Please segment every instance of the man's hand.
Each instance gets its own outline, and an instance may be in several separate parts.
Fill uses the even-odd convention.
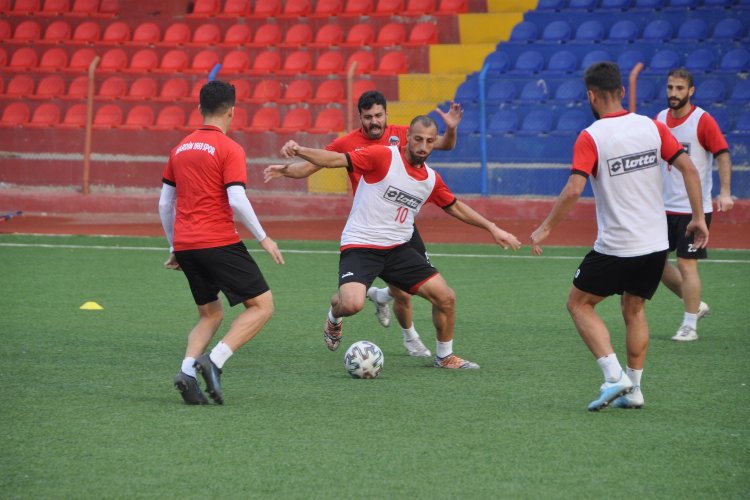
[[[437,113],[441,116],[445,124],[446,128],[451,128],[455,129],[461,121],[463,114],[463,110],[460,105],[461,104],[451,101],[450,106],[447,112],[445,112],[438,107],[436,109]]]
[[[175,253],[170,253],[170,256],[168,260],[164,262],[163,267],[166,269],[172,270],[176,270],[180,271],[181,269],[180,265],[178,263],[174,254]]]
[[[291,158],[296,157],[301,147],[299,144],[292,140],[285,143],[281,150],[281,156],[285,158]]]
[[[263,172],[264,176],[264,183],[267,183],[275,178],[284,177],[287,169],[287,165],[275,164],[276,165],[271,165],[265,168]]]
[[[544,252],[539,244],[550,234],[550,229],[544,229],[541,225],[531,234],[532,255],[540,255]]]
[[[507,250],[509,247],[514,251],[518,250],[521,246],[521,243],[516,236],[506,231],[496,227],[492,231],[493,237],[497,244],[501,246],[502,248]]]
[[[720,212],[726,212],[732,209],[734,205],[734,198],[729,194],[720,194],[717,198],[717,210]]]
[[[709,237],[709,231],[704,219],[697,220],[693,219],[688,225],[686,231],[686,236],[693,235],[693,248],[696,249],[704,248],[707,246]]]
[[[270,238],[271,237],[267,237],[259,242],[261,247],[269,254],[277,264],[283,264],[285,263],[282,255],[275,241]]]

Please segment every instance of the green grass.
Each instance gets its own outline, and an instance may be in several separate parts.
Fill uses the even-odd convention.
[[[226,406],[186,407],[172,387],[196,313],[183,275],[160,268],[167,255],[163,239],[23,236],[1,235],[0,240],[0,377],[2,381],[0,487],[1,498],[361,498],[746,498],[750,487],[750,399],[747,385],[750,380],[750,251],[710,251],[711,260],[700,263],[706,299],[714,313],[700,323],[700,341],[681,345],[668,340],[681,321],[681,303],[662,287],[647,308],[653,338],[642,383],[647,406],[641,411],[607,410],[592,415],[584,410],[601,383],[601,373],[567,316],[565,301],[574,270],[587,248],[547,248],[544,257],[530,258],[527,247],[514,256],[487,245],[429,245],[432,259],[459,295],[455,352],[482,365],[481,371],[459,373],[429,368],[430,361],[406,356],[397,327],[382,329],[369,308],[346,321],[344,346],[360,338],[375,341],[385,352],[385,367],[379,380],[352,380],[343,370],[343,352],[329,353],[320,335],[328,300],[336,285],[337,253],[333,242],[280,242],[288,264],[276,267],[264,253],[254,253],[274,292],[277,313],[265,329],[226,364],[223,379]],[[623,325],[615,297],[600,306],[621,362],[625,362]],[[415,323],[430,349],[434,348],[428,303],[416,298]],[[89,299],[103,305],[104,311],[83,311],[78,308]],[[239,312],[227,308],[227,323]]]

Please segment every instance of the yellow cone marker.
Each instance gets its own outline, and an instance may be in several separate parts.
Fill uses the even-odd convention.
[[[82,310],[103,310],[103,307],[101,306],[97,303],[92,301],[88,301],[83,304],[80,308]]]

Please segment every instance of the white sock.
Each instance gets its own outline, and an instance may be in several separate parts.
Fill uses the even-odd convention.
[[[233,351],[229,348],[230,347],[221,340],[212,350],[209,356],[212,362],[220,369],[222,369],[226,361],[233,355]]]
[[[684,315],[683,321],[683,325],[685,325],[689,326],[695,330],[697,330],[697,313],[691,313],[685,312]]]
[[[441,358],[445,358],[453,353],[452,345],[454,340],[451,340],[446,342],[436,341],[436,353],[437,357]]]
[[[194,365],[195,361],[195,357],[187,357],[182,361],[181,371],[187,375],[196,378],[196,371]]]
[[[641,380],[643,369],[637,370],[628,367],[626,372],[628,376],[633,383],[635,388],[641,386]]]
[[[402,329],[404,340],[409,341],[416,339],[414,338],[419,338],[419,336],[416,330],[415,329],[413,324],[407,329]]]
[[[393,300],[393,298],[388,287],[384,288],[380,288],[376,290],[376,301],[382,304],[385,304]]]
[[[339,324],[342,320],[342,318],[337,318],[333,316],[332,312],[332,308],[329,308],[328,317],[328,318],[331,322],[335,324]]]
[[[618,361],[615,353],[613,353],[596,360],[602,370],[604,375],[605,381],[610,382],[616,382],[621,378],[622,372],[622,368]]]

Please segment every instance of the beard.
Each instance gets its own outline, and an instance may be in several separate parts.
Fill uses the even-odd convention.
[[[591,111],[596,120],[598,120],[600,119],[600,115],[596,112],[592,104],[591,107]]]
[[[371,125],[367,130],[367,134],[369,138],[374,139],[378,139],[383,136],[384,131],[384,127],[382,127],[375,125]]]
[[[688,102],[690,96],[686,96],[684,99],[668,98],[668,107],[675,110],[680,109],[685,106]]]

